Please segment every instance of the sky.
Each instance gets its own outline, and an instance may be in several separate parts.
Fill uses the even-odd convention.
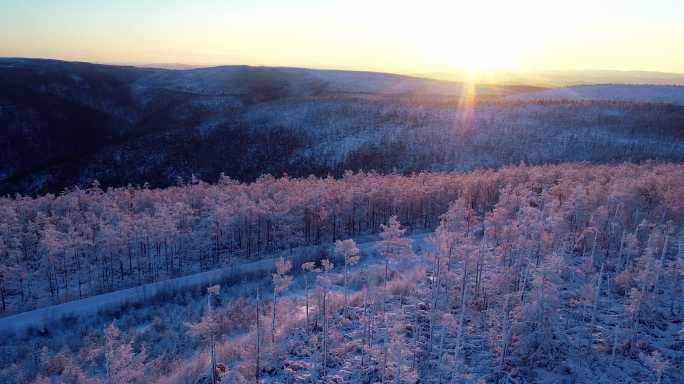
[[[109,0],[0,0],[0,57],[36,57],[120,64],[174,64],[207,65],[234,64],[375,70],[408,73],[434,73],[456,71],[618,70],[642,70],[684,73],[684,0],[422,0],[418,1],[360,0],[333,1],[317,0]]]

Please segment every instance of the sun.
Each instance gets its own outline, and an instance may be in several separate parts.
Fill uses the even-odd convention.
[[[470,72],[475,73],[506,69],[510,69],[517,66],[516,60],[510,52],[507,52],[500,47],[494,39],[486,36],[481,36],[477,38],[467,39],[461,42],[458,48],[460,60],[463,64],[464,69]]]
[[[488,72],[520,69],[522,50],[517,44],[509,45],[509,39],[505,38],[503,31],[496,30],[468,29],[469,32],[460,32],[451,43],[442,45],[443,49],[439,54],[444,56],[440,60],[454,67],[459,67],[463,70],[474,75],[482,75]]]
[[[445,12],[424,21],[420,24],[425,36],[424,47],[426,60],[433,66],[464,72],[470,76],[485,76],[488,72],[503,71],[516,71],[521,69],[527,48],[525,45],[529,34],[533,33],[525,23],[514,23],[501,12],[495,12],[475,2],[456,2],[448,8],[441,10]]]

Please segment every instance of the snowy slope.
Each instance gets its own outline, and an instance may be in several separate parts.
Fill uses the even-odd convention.
[[[351,93],[387,95],[439,95],[456,96],[462,93],[463,87],[461,83],[385,73],[373,72],[270,67],[230,66],[222,66],[178,71],[174,70],[160,70],[136,80],[134,87],[139,94],[160,88],[206,95],[244,95],[258,90],[262,92],[281,92],[285,95],[299,97],[333,93]],[[477,86],[476,92],[481,95],[508,94],[515,91],[514,88],[483,86]]]
[[[516,100],[579,100],[623,101],[634,102],[657,103],[664,103],[680,105],[684,105],[684,86],[644,85],[581,85],[521,94],[509,96],[509,98]]]

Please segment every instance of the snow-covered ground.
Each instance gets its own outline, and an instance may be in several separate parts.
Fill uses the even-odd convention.
[[[532,100],[574,100],[578,101],[589,100],[641,102],[648,103],[663,103],[680,105],[684,105],[684,86],[646,85],[580,85],[546,90],[528,93],[524,93],[508,96],[510,99],[527,101]]]

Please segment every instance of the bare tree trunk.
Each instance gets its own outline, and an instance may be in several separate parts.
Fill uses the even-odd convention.
[[[345,310],[345,316],[348,306],[348,274],[349,270],[348,261],[346,257],[345,258],[344,281],[344,290]]]
[[[461,296],[461,307],[459,317],[459,327],[456,346],[456,356],[460,353],[462,346],[464,326],[464,320],[467,296],[466,292],[467,288],[467,277],[468,273],[466,264],[464,264],[464,270],[462,287]]]
[[[259,382],[260,374],[260,351],[261,342],[260,319],[260,292],[259,287],[257,287],[256,298],[256,355],[255,378],[257,383]]]
[[[669,236],[666,232],[663,247],[661,252],[661,256],[659,262],[659,267],[657,270],[655,279],[654,284],[654,293],[657,294],[658,289],[658,285],[661,272],[663,270],[665,263],[665,257],[667,252]]]
[[[650,271],[648,264],[647,266],[641,288],[641,296],[638,303],[637,307],[634,312],[632,319],[632,331],[633,345],[636,345],[637,339],[637,326],[639,318],[639,313],[641,306],[641,304],[645,297],[644,297],[646,290],[647,281],[647,277]]]
[[[2,312],[5,312],[6,310],[6,293],[5,288],[4,279],[0,274],[0,297],[2,304]]]
[[[520,296],[521,306],[523,306],[524,308],[525,302],[525,293],[528,275],[528,265],[526,264],[524,272],[523,279],[520,289]]]
[[[595,256],[597,244],[598,229],[595,229],[595,234],[594,239],[592,244],[591,257],[591,262],[592,270],[593,270],[595,263]]]
[[[670,292],[670,311],[674,316],[674,307],[675,299],[681,291],[682,280],[680,277],[683,271],[680,270],[680,260],[684,255],[684,229],[683,229],[680,236],[678,243],[678,250],[677,255],[675,259],[674,266],[674,284]]]
[[[387,285],[388,277],[389,264],[389,260],[390,259],[386,258],[385,263],[385,277],[384,286],[386,289]]]
[[[211,362],[210,366],[211,372],[211,383],[216,384],[218,381],[216,365],[215,342],[214,329],[210,329],[210,356]],[[213,309],[211,300],[212,296],[212,292],[210,291],[207,296],[208,314],[210,320],[213,315]]]
[[[272,343],[275,347],[275,342],[276,322],[276,317],[277,297],[276,287],[274,283],[273,292],[273,301],[272,322]]]
[[[444,371],[442,364],[442,357],[444,349],[444,339],[446,331],[446,327],[444,327],[441,332],[440,335],[440,341],[437,356],[438,378],[438,383],[442,383],[443,377],[443,369]]]
[[[420,335],[419,317],[417,308],[418,308],[417,302],[414,308],[414,316],[413,320],[414,324],[415,332],[413,339],[413,347],[412,360],[411,369],[417,369],[417,362],[418,350],[419,346],[418,342]]]
[[[327,347],[327,326],[328,328],[326,313],[326,299],[327,293],[325,289],[323,290],[322,307],[322,313],[323,317],[322,321],[323,329],[323,377],[327,377],[327,354],[328,356]]]
[[[429,324],[428,345],[428,349],[431,353],[432,349],[433,340],[433,330],[435,318],[435,310],[436,310],[439,292],[440,278],[440,264],[441,258],[437,256],[436,260],[435,271],[433,278],[433,283],[431,292],[432,296],[432,302],[430,306]]]
[[[615,359],[616,352],[617,346],[617,337],[618,331],[617,333],[618,327],[617,320],[613,330],[613,339],[611,355],[611,362],[614,363]]]
[[[306,328],[307,336],[309,333],[309,323],[310,325],[309,318],[309,293],[308,295],[309,287],[308,276],[304,276],[305,284],[305,297],[306,317]]]
[[[623,230],[622,232],[619,249],[618,254],[619,263],[618,264],[620,269],[624,270],[626,267],[626,260],[623,259],[624,239],[625,231]]]
[[[397,368],[395,379],[395,384],[400,384],[401,382],[401,349],[397,349],[395,358],[396,362],[396,370]]]
[[[605,263],[602,263],[601,266],[597,281],[596,287],[596,291],[594,296],[594,300],[591,319],[590,326],[593,329],[598,307],[598,302],[599,300],[601,287],[604,268]]]
[[[501,351],[500,370],[503,371],[504,366],[505,362],[505,358],[507,353],[509,340],[510,335],[509,334],[510,327],[509,322],[509,310],[508,310],[510,295],[506,295],[506,296],[503,308],[502,333],[502,344]]]
[[[386,311],[383,310],[383,323],[385,330],[383,340],[383,368],[382,372],[381,381],[384,384],[386,379],[386,375],[388,360],[388,344],[389,334],[386,316]]]
[[[362,371],[364,370],[365,366],[365,348],[364,344],[367,343],[367,336],[366,327],[364,323],[362,326],[363,327],[362,332],[363,330],[361,349],[361,367]],[[363,310],[363,314],[366,323],[368,322],[367,303],[367,290],[364,296]]]
[[[478,252],[478,256],[476,265],[475,288],[475,294],[476,298],[479,296],[482,277],[482,272],[484,267],[483,262],[483,256],[485,245],[485,237],[484,234]],[[484,227],[483,230],[484,232]]]

